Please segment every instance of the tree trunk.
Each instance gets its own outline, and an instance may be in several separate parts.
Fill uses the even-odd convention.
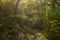
[[[52,9],[55,9],[56,1],[57,0],[51,0]]]
[[[17,14],[17,11],[20,0],[17,0],[16,7],[15,8],[14,15]]]

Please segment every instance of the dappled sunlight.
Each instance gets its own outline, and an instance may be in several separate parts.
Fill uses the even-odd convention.
[[[0,0],[0,40],[60,40],[60,0]]]

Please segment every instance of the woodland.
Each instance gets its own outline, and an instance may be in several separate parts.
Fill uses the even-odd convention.
[[[60,40],[60,0],[0,0],[0,40]]]

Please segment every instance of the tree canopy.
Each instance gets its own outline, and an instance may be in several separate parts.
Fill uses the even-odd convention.
[[[0,0],[0,40],[60,40],[60,0]]]

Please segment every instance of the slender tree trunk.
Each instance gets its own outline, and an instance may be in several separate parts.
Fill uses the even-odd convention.
[[[52,9],[55,9],[56,1],[57,0],[51,0]]]
[[[17,13],[17,11],[20,0],[17,0],[16,7],[15,8],[14,15],[18,14]]]
[[[52,13],[54,13],[56,16],[56,0],[51,0],[51,4],[52,10],[51,9]]]

